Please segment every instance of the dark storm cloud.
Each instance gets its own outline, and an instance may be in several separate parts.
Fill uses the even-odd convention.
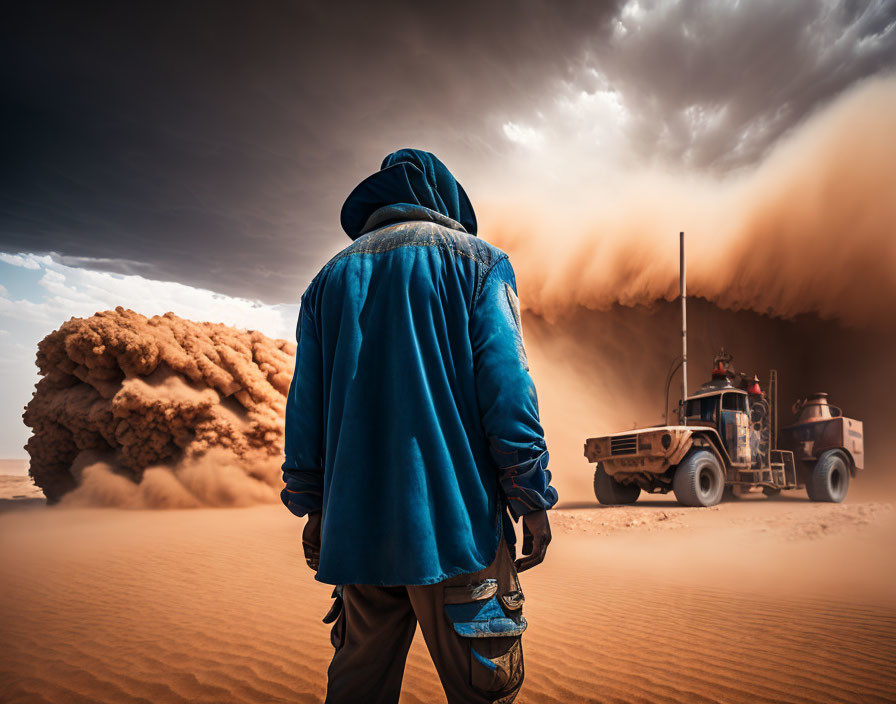
[[[386,152],[405,145],[440,149],[450,161],[472,161],[494,148],[484,134],[494,106],[524,106],[547,79],[565,75],[586,41],[603,35],[615,10],[612,4],[582,1],[558,15],[550,2],[494,3],[263,3],[138,3],[21,3],[5,21],[3,55],[5,160],[0,205],[0,250],[56,251],[71,261],[99,260],[92,266],[179,280],[236,295],[293,301],[325,256],[348,243],[338,227],[338,208],[353,184],[375,169]]]
[[[559,90],[615,89],[631,115],[624,132],[638,155],[722,169],[749,163],[814,107],[857,80],[893,64],[894,2],[678,3],[622,7],[612,2],[452,2],[448,3],[137,3],[20,3],[4,15],[2,48],[4,163],[0,201],[0,251],[56,252],[68,263],[184,282],[229,294],[292,302],[325,258],[348,242],[337,226],[343,196],[388,152],[403,145],[435,150],[469,187],[481,166],[496,162],[509,147],[499,128],[507,119],[526,121]]]
[[[781,0],[751,0],[747,2],[644,2],[630,5],[621,13],[610,43],[596,46],[591,61],[610,87],[618,90],[633,119],[627,133],[635,149],[643,155],[719,170],[754,162],[784,133],[825,102],[860,79],[896,66],[896,3],[891,0],[857,1]]]

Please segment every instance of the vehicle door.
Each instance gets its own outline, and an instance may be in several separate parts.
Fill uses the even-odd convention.
[[[733,464],[749,466],[751,461],[751,455],[749,437],[749,419],[747,397],[744,393],[726,392],[722,397],[719,433],[726,448]]]

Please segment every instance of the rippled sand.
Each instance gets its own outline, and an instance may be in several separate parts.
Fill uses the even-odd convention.
[[[684,509],[658,499],[628,508],[603,509],[584,503],[554,512],[554,541],[546,564],[522,576],[530,627],[524,639],[527,677],[519,702],[748,702],[893,701],[896,697],[896,572],[891,547],[896,528],[889,503],[811,504],[799,495],[783,502],[753,498],[711,509]],[[51,509],[35,504],[0,515],[2,639],[0,643],[0,702],[322,702],[330,650],[327,627],[319,621],[329,606],[330,588],[313,581],[298,553],[301,522],[277,506],[157,512],[91,509]],[[402,702],[444,701],[435,672],[419,636],[409,659]]]

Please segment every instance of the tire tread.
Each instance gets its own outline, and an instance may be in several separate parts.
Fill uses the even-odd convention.
[[[641,492],[641,488],[635,484],[623,484],[615,480],[605,472],[602,464],[598,463],[595,470],[594,481],[594,492],[598,502],[604,505],[618,505],[631,504],[636,502]]]
[[[703,449],[691,451],[678,466],[673,477],[673,489],[678,502],[686,506],[699,507],[716,505],[721,501],[724,490],[724,473],[718,459],[711,451]],[[697,491],[697,475],[706,462],[710,462],[714,465],[717,478],[721,483],[721,487],[716,498],[708,503],[702,500]]]

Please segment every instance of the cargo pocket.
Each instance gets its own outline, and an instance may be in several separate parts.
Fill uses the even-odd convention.
[[[343,589],[340,585],[334,588],[332,596],[334,601],[329,610],[322,620],[326,624],[333,623],[330,634],[331,643],[335,650],[339,650],[345,642],[345,613],[344,602],[342,594]]]
[[[523,677],[523,661],[520,637],[528,625],[522,614],[522,594],[518,591],[499,596],[497,579],[487,579],[479,584],[445,587],[445,610],[456,634],[464,640],[469,649],[470,684],[476,689],[499,697],[514,692],[521,684]]]

